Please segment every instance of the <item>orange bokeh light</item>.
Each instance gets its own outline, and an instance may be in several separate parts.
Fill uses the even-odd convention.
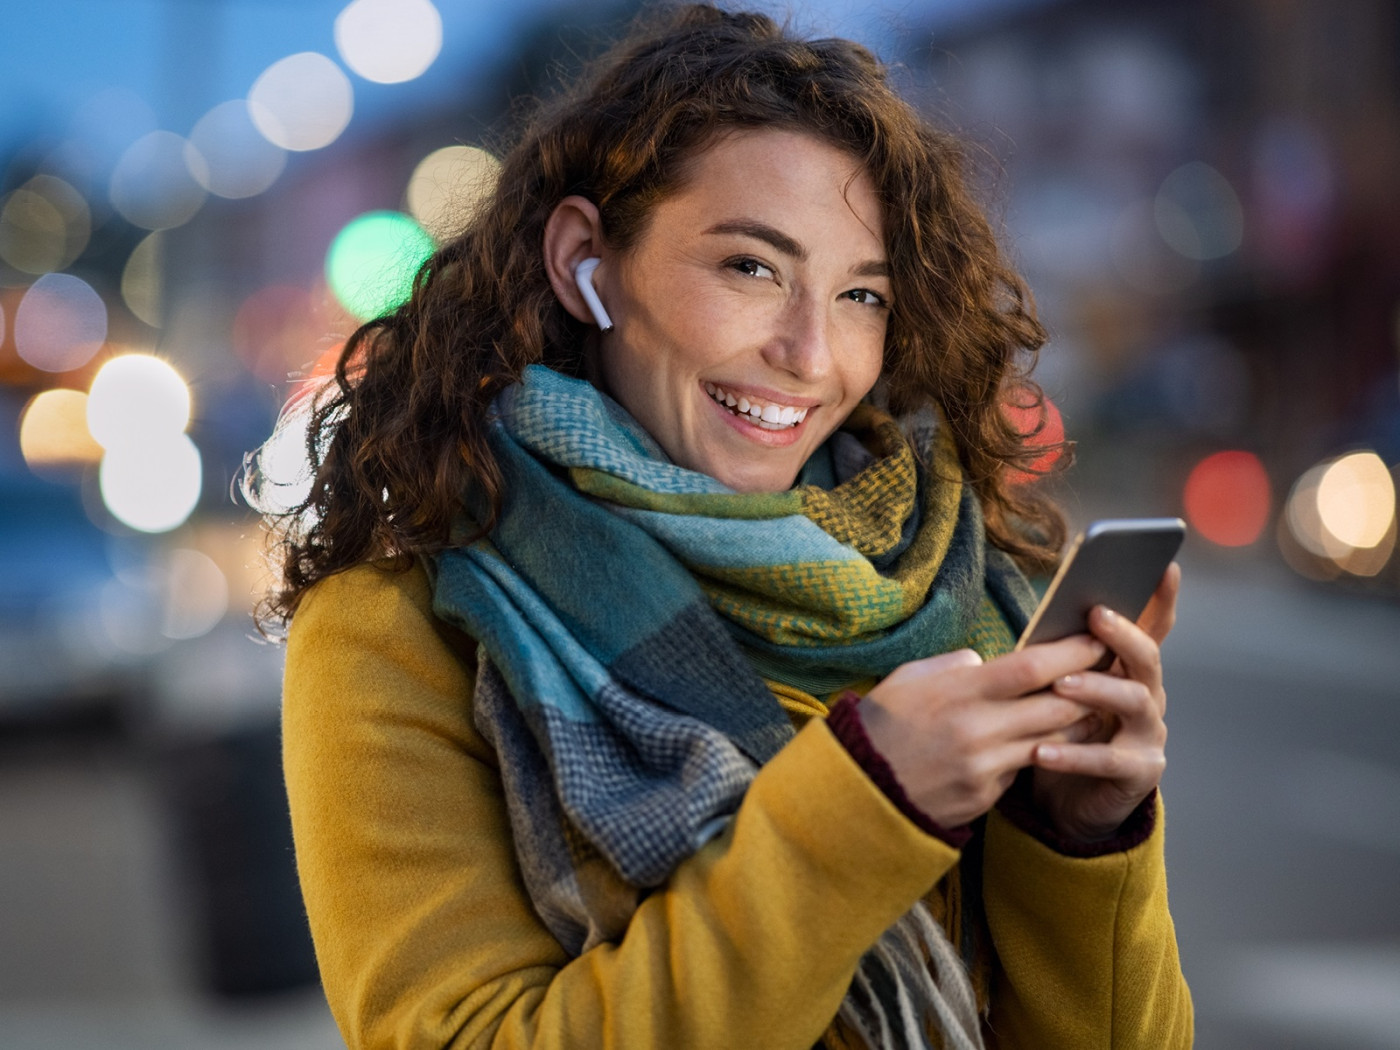
[[[1271,507],[1271,487],[1266,471],[1258,457],[1247,451],[1230,450],[1215,453],[1198,462],[1187,477],[1184,493],[1185,516],[1195,531],[1206,539],[1221,546],[1236,547],[1252,544],[1260,537],[1267,523]]]

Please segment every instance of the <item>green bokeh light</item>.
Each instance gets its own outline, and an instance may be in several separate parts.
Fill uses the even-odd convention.
[[[359,319],[367,320],[387,313],[403,303],[410,296],[414,275],[435,248],[432,238],[410,216],[394,211],[375,211],[358,216],[345,226],[335,238],[328,249],[325,268],[329,287],[341,304]]]

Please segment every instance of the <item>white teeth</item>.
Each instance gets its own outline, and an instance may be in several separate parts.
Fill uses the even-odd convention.
[[[707,393],[716,401],[734,410],[738,414],[747,416],[751,422],[765,429],[774,430],[783,429],[799,424],[805,420],[808,409],[753,402],[744,396],[735,395],[712,383],[706,382],[703,385]]]

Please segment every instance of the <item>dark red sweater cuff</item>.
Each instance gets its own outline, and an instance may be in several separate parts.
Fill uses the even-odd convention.
[[[972,835],[971,825],[948,829],[935,822],[910,799],[886,759],[879,752],[868,737],[857,707],[860,697],[851,690],[841,695],[830,710],[827,723],[832,732],[870,779],[900,811],[923,831],[940,839],[957,850],[964,847]]]
[[[1036,807],[1032,795],[1032,769],[1022,769],[1011,787],[996,805],[1004,817],[1016,827],[1062,855],[1078,858],[1090,858],[1128,850],[1138,846],[1150,836],[1155,827],[1157,789],[1148,794],[1110,838],[1093,842],[1083,842],[1062,836]]]

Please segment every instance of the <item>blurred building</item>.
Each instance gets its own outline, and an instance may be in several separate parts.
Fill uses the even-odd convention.
[[[1071,435],[1081,438],[1081,471],[1146,494],[1180,494],[1194,464],[1218,450],[1245,450],[1261,459],[1273,492],[1263,545],[1275,541],[1293,566],[1308,575],[1368,580],[1393,590],[1400,579],[1393,548],[1393,486],[1379,550],[1346,573],[1331,556],[1343,547],[1312,536],[1285,500],[1313,465],[1351,451],[1373,451],[1391,471],[1400,460],[1400,140],[1400,11],[1386,0],[1216,0],[1165,5],[1145,0],[1078,0],[1038,6],[935,36],[906,59],[924,84],[926,106],[979,141],[1004,190],[1004,222],[1054,336],[1041,377],[1066,412]]]

